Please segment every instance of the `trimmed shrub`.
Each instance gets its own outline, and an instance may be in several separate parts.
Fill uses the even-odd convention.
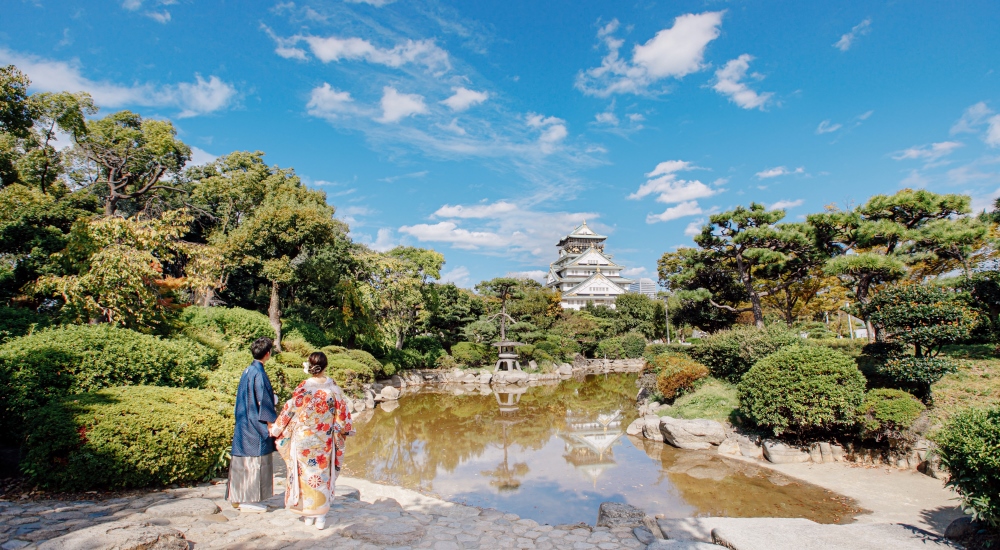
[[[1000,528],[1000,406],[987,409],[970,409],[956,415],[935,438],[942,464],[950,472],[950,479],[947,485],[953,487],[959,494],[965,511],[971,514],[975,520],[981,521],[995,529]]]
[[[436,363],[436,368],[448,370],[455,368],[459,368],[460,364],[455,360],[453,356],[447,354],[439,356],[439,357]]]
[[[329,339],[322,328],[314,324],[299,320],[293,320],[284,321],[283,326],[283,339],[295,339],[307,342],[313,348],[310,352],[331,344]]]
[[[198,387],[217,358],[214,350],[187,339],[166,339],[108,325],[72,325],[46,330],[11,340],[0,347],[0,438],[18,438],[23,431],[23,419],[35,409],[63,396],[93,391],[107,387],[133,385],[149,385],[183,387]]]
[[[485,345],[471,342],[460,342],[452,346],[451,351],[451,355],[457,363],[470,367],[480,367],[485,365],[488,355],[488,350]]]
[[[857,411],[864,398],[865,379],[851,359],[830,349],[807,346],[792,346],[783,349],[757,362],[744,376],[738,387],[741,410],[753,422],[777,435],[788,433],[802,435],[812,432],[825,432],[852,427],[855,423]]]
[[[13,308],[4,306],[0,306],[0,344],[10,339],[26,335],[33,332],[44,329],[51,324],[51,320],[47,317],[29,309],[23,308]]]
[[[388,369],[370,353],[363,350],[355,349],[346,350],[346,355],[352,359],[369,367],[376,377],[390,376],[395,374],[394,364],[391,369]]]
[[[239,308],[210,307],[188,306],[181,312],[180,320],[188,325],[192,330],[185,331],[189,336],[221,350],[238,351],[247,350],[252,342],[260,337],[275,338],[275,333],[266,316],[258,312]]]
[[[931,395],[930,386],[944,376],[957,370],[957,365],[949,359],[937,357],[917,357],[906,354],[906,346],[900,342],[874,342],[864,346],[863,352],[858,358],[859,367],[874,385],[908,390],[927,401]]]
[[[709,368],[713,376],[731,381],[735,383],[759,360],[787,346],[800,344],[803,339],[780,325],[769,325],[762,329],[752,326],[739,326],[704,337],[688,351],[689,355]]]
[[[230,396],[235,396],[242,373],[253,360],[250,352],[226,352],[220,360],[218,367],[207,375],[204,388]],[[279,407],[291,397],[292,393],[299,383],[310,376],[304,372],[301,364],[305,360],[300,360],[294,364],[283,364],[273,359],[264,364],[264,369],[279,400]],[[286,360],[293,361],[302,357],[287,353],[283,355]]]
[[[915,435],[911,431],[911,427],[926,409],[924,404],[907,392],[894,389],[875,389],[866,394],[858,415],[862,438],[878,440],[887,440],[892,448],[902,448],[911,443],[915,440]]]
[[[867,339],[833,338],[825,338],[821,339],[811,339],[805,340],[806,344],[826,347],[838,351],[850,357],[855,358],[859,356],[867,343]]]
[[[46,488],[68,491],[135,488],[201,481],[220,475],[227,466],[233,430],[233,403],[231,398],[210,391],[143,386],[109,388],[56,401],[31,415],[27,441],[27,454],[21,468],[33,481]]]
[[[345,355],[338,355],[327,358],[329,359],[327,374],[334,379],[341,388],[347,393],[351,395],[359,395],[363,389],[363,384],[371,384],[374,380],[374,371],[370,366],[355,360]]]
[[[710,371],[704,365],[684,356],[669,354],[664,354],[655,357],[652,363],[653,369],[658,372],[657,381],[657,388],[659,393],[664,399],[671,400],[684,393],[694,388],[695,382],[708,376]]]
[[[631,332],[620,337],[621,339],[624,358],[634,359],[642,357],[646,346],[646,339],[641,333]]]

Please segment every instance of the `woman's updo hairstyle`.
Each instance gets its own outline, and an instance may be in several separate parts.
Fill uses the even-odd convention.
[[[328,360],[325,354],[321,352],[313,352],[308,358],[308,373],[312,375],[317,375],[325,371],[328,364]]]

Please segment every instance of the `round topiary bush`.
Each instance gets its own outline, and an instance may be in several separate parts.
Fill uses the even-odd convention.
[[[769,325],[762,329],[752,326],[737,326],[731,329],[717,332],[703,338],[688,350],[689,355],[709,368],[712,375],[736,383],[759,360],[785,347],[800,344],[801,338],[780,325]]]
[[[964,509],[976,519],[996,529],[1000,527],[1000,406],[987,409],[969,409],[953,417],[946,427],[935,436],[942,465],[950,472],[949,485],[959,493]]]
[[[783,349],[758,361],[744,376],[738,387],[741,410],[746,417],[759,426],[770,430],[776,435],[787,433],[802,435],[812,432],[824,432],[849,428],[855,424],[857,411],[863,400],[866,381],[852,360],[843,354],[826,348],[793,346]]]
[[[203,390],[137,386],[104,389],[63,399],[49,404],[31,415],[26,443],[27,454],[22,464],[22,471],[41,486],[57,490],[74,491],[105,489],[137,488],[199,481],[220,475],[228,465],[228,455],[233,433],[233,400],[223,395]]]
[[[345,355],[337,355],[328,358],[328,365],[327,374],[347,393],[351,395],[359,395],[362,391],[362,385],[370,383],[374,381],[374,373],[371,367],[365,364],[355,360]]]
[[[215,351],[188,339],[165,339],[107,325],[71,325],[46,330],[9,341],[0,346],[0,431],[0,438],[18,439],[23,433],[23,419],[35,409],[57,398],[112,386],[145,385],[184,387],[198,387],[216,359]]]
[[[485,345],[471,342],[460,342],[453,345],[451,349],[451,354],[457,363],[469,367],[475,367],[484,366],[486,363],[488,351]]]
[[[247,350],[252,342],[260,337],[275,338],[275,333],[267,317],[261,313],[240,308],[210,307],[188,306],[180,313],[180,320],[191,328],[188,333],[202,342],[217,348],[233,351]]]
[[[926,409],[923,403],[907,392],[894,389],[876,389],[867,393],[858,414],[862,438],[873,439],[877,441],[888,440],[891,447],[900,447],[912,442],[916,437],[910,433],[911,427]]]
[[[663,354],[655,357],[651,364],[652,368],[657,372],[657,391],[664,399],[671,400],[693,388],[695,382],[710,375],[707,367],[685,356],[669,354]]]

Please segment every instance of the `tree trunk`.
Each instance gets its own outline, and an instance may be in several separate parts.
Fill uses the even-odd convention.
[[[795,301],[789,286],[784,289],[785,299],[784,309],[786,324],[791,328],[795,320],[793,313]]]
[[[404,341],[403,330],[396,330],[396,336],[395,349],[399,350],[403,350]]]
[[[272,281],[271,286],[271,291],[269,307],[268,311],[270,323],[276,334],[274,341],[274,351],[279,353],[282,351],[281,344],[281,321],[280,316],[281,312],[280,307],[280,284],[276,281]]]
[[[752,282],[749,270],[745,268],[741,257],[737,257],[737,268],[741,279],[750,298],[755,324],[758,328],[764,328],[763,316],[761,302],[758,293],[754,291]]]
[[[106,201],[105,208],[105,214],[108,218],[112,216],[116,213],[118,199],[116,198],[109,197]]]

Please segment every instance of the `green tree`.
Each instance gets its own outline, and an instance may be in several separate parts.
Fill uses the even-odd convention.
[[[623,334],[634,331],[642,333],[648,339],[652,339],[655,335],[657,322],[663,322],[663,317],[657,318],[657,310],[655,301],[644,294],[632,293],[626,293],[617,297],[615,303],[618,321],[618,334]]]
[[[423,322],[423,331],[439,338],[446,351],[451,354],[451,347],[465,338],[464,329],[485,313],[485,308],[481,298],[468,290],[457,287],[454,283],[439,284],[433,283],[435,289],[428,294],[433,297],[433,301],[428,305],[427,314]]]
[[[33,110],[29,99],[28,88],[30,84],[30,79],[14,65],[0,66],[0,131],[19,137],[26,137],[33,124]]]
[[[762,204],[752,203],[748,208],[740,206],[733,210],[711,216],[709,222],[695,238],[695,242],[702,248],[702,254],[691,257],[695,266],[706,263],[713,263],[728,271],[743,287],[750,306],[739,308],[710,299],[713,306],[735,312],[751,311],[758,327],[765,326],[761,298],[779,291],[807,273],[807,268],[813,256],[813,244],[802,228],[795,224],[777,225],[786,213],[781,210],[767,210]],[[785,280],[773,280],[776,272],[785,273]]]
[[[175,186],[166,182],[179,175],[185,163],[190,159],[191,151],[189,147],[175,138],[176,132],[172,123],[168,121],[145,119],[129,111],[121,111],[97,120],[86,121],[86,132],[77,138],[77,146],[84,164],[76,173],[83,184],[105,188],[98,191],[105,199],[105,215],[112,216],[118,211],[121,201],[135,199],[159,190],[180,190]]]
[[[44,194],[48,188],[65,170],[63,154],[55,149],[52,143],[57,140],[57,129],[69,135],[75,140],[81,139],[87,131],[85,116],[96,114],[97,110],[90,95],[82,92],[78,93],[61,92],[59,93],[41,93],[31,96],[34,130],[24,142],[25,151],[18,163],[18,167],[22,181],[32,187],[38,187]]]

